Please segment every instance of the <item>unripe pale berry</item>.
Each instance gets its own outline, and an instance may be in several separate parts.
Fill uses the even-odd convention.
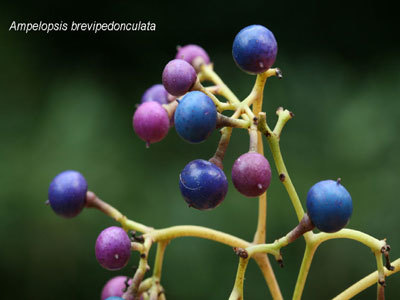
[[[272,32],[262,25],[252,25],[244,28],[236,35],[233,44],[232,52],[234,60],[239,67],[246,72],[252,74],[258,74],[266,71],[274,64],[278,49],[276,40]]]
[[[267,159],[262,155],[256,152],[249,152],[240,156],[235,162],[232,168],[232,180],[235,187],[240,193],[248,197],[255,197],[259,196],[265,192],[270,185],[271,175],[271,168],[269,163]]]
[[[189,44],[182,47],[179,47],[176,55],[176,59],[182,59],[193,65],[195,59],[199,57],[203,60],[205,64],[209,64],[210,63],[210,59],[206,51],[201,47],[197,45],[193,44]]]
[[[162,84],[155,84],[146,90],[143,95],[141,99],[141,103],[147,102],[149,101],[153,101],[157,102],[161,104],[166,104],[169,102],[168,99],[168,92],[167,92]]]
[[[204,141],[212,132],[215,129],[217,120],[217,111],[214,102],[205,94],[199,91],[193,91],[186,94],[181,100],[175,112],[174,121],[176,130],[181,137],[187,141],[193,143],[198,143]]]
[[[351,216],[353,208],[352,199],[349,193],[340,182],[340,180],[336,181],[332,180],[325,180],[317,183],[311,187],[307,195],[307,212],[311,220],[317,228],[321,231],[330,233],[338,231],[346,226]]]
[[[96,242],[95,249],[95,254],[98,261],[100,265],[109,270],[118,270],[126,266],[128,262],[131,255],[131,242],[129,237],[127,233],[120,227],[113,226],[103,230],[98,237]]]
[[[127,282],[129,286],[130,285],[132,281],[129,277],[123,276],[118,276],[111,278],[104,286],[101,293],[101,300],[106,300],[107,298],[115,296],[116,297],[122,297],[126,288],[127,287],[125,282]],[[133,300],[133,296],[128,299],[126,300]]]
[[[194,70],[193,66],[184,60],[180,59],[174,59],[167,64],[164,69],[162,76],[162,81],[165,88],[171,95],[176,96],[181,96],[188,92],[194,85],[196,81],[197,77],[196,71]]]
[[[133,119],[133,127],[137,135],[148,144],[149,144],[161,141],[167,134],[169,129],[170,123],[167,111],[157,102],[153,101],[149,101],[141,104],[137,109],[134,114]]]
[[[222,170],[211,162],[200,159],[197,159],[187,164],[180,174],[179,181],[180,190],[185,200],[190,206],[200,210],[208,210],[217,207],[224,199],[227,192],[228,186],[227,178]]]
[[[48,197],[49,203],[52,209],[59,215],[69,218],[73,217],[77,215],[81,212],[85,205],[87,189],[88,188],[87,183],[84,177],[79,172],[71,170],[63,172],[59,174],[54,178],[50,184],[48,192]]]

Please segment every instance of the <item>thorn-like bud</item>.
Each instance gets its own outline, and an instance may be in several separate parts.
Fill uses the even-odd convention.
[[[284,182],[286,178],[285,174],[284,173],[280,173],[282,174],[279,174],[279,178],[281,182]]]
[[[277,75],[278,79],[282,79],[283,78],[283,74],[281,70],[282,69],[276,68],[276,77]]]
[[[289,114],[292,119],[295,115],[293,112],[289,111]]]
[[[338,178],[336,182],[338,183],[336,184],[341,184],[341,178]]]
[[[238,255],[240,257],[245,259],[248,258],[248,252],[243,248],[238,247],[234,247],[233,249],[236,255]]]
[[[280,267],[283,268],[284,266],[283,259],[278,259],[277,261]]]

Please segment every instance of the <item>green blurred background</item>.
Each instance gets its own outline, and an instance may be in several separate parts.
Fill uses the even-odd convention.
[[[99,267],[94,255],[94,244],[99,232],[114,222],[98,212],[86,209],[77,218],[69,220],[58,217],[46,205],[48,184],[56,174],[67,169],[76,169],[83,173],[93,191],[133,219],[158,228],[178,224],[206,225],[251,240],[256,226],[257,200],[242,197],[231,185],[224,203],[213,211],[203,212],[188,208],[179,193],[178,174],[185,164],[196,158],[209,158],[215,150],[219,135],[216,131],[204,144],[192,145],[183,142],[172,128],[165,140],[146,149],[144,144],[133,132],[131,122],[135,106],[146,88],[160,81],[163,67],[175,54],[176,44],[196,43],[202,45],[215,63],[216,70],[237,95],[244,98],[250,90],[255,78],[240,71],[231,59],[231,47],[234,36],[243,26],[258,23],[272,29],[278,41],[279,51],[276,63],[284,72],[284,80],[270,79],[266,85],[264,108],[271,123],[275,122],[275,110],[279,105],[289,108],[297,115],[285,128],[281,143],[288,168],[303,203],[309,188],[319,180],[341,178],[353,197],[354,212],[349,227],[362,230],[378,238],[387,238],[392,247],[392,259],[400,256],[398,183],[399,179],[400,74],[398,17],[390,2],[323,2],[251,1],[239,4],[220,4],[216,2],[177,3],[145,1],[115,1],[107,3],[61,3],[46,0],[38,2],[1,2],[0,7],[0,126],[1,130],[0,165],[0,270],[3,275],[1,298],[34,299],[98,299],[102,287],[109,278],[118,274],[133,275],[129,267],[115,274]],[[188,238],[173,241],[167,249],[162,282],[168,299],[227,299],[233,285],[238,260],[231,248],[208,241]],[[375,260],[369,249],[353,241],[335,240],[322,245],[317,252],[304,293],[304,299],[328,299],[375,269]],[[19,22],[69,22],[116,21],[120,22],[151,21],[157,24],[157,32],[93,33],[35,33],[7,32],[13,20]],[[287,195],[274,170],[268,204],[268,242],[287,233],[297,222]],[[272,262],[285,299],[290,299],[294,287],[305,243],[300,240],[282,250],[286,266],[282,269]],[[255,263],[250,263],[245,282],[245,298],[253,300],[271,298]],[[226,157],[225,168],[228,178],[234,160],[249,148],[246,131],[235,130]],[[397,299],[400,292],[400,275],[388,278],[387,299]],[[376,291],[374,286],[355,299],[374,299]],[[137,265],[138,257],[135,253],[129,265]]]

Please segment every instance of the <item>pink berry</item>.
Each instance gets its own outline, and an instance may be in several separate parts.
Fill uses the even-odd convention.
[[[149,144],[161,141],[167,134],[170,126],[170,122],[167,111],[157,102],[153,101],[149,101],[141,104],[135,112],[133,118],[133,126],[135,131],[138,136],[148,144]]]
[[[127,286],[126,287],[126,282],[130,285],[132,280],[125,276],[118,276],[111,278],[105,285],[102,290],[101,295],[101,300],[104,300],[108,298],[113,296],[122,297]],[[129,300],[133,300],[133,297],[130,297]]]
[[[201,47],[197,45],[193,44],[189,44],[182,47],[178,48],[178,51],[176,55],[176,59],[182,59],[193,65],[193,62],[195,58],[199,57],[203,59],[204,63],[208,64],[210,63],[210,59],[206,51]]]
[[[232,168],[232,180],[235,187],[240,193],[248,197],[255,197],[259,196],[265,192],[270,185],[271,175],[271,170],[270,165],[267,159],[262,155],[256,152],[249,152],[240,156],[235,162]]]

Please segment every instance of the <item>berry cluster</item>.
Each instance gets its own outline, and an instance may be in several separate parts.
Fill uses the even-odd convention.
[[[195,159],[184,167],[179,176],[179,188],[184,199],[189,206],[201,210],[209,210],[217,207],[224,200],[228,190],[228,181],[223,169],[223,160],[233,128],[247,129],[249,133],[249,151],[240,155],[232,166],[231,176],[234,187],[245,197],[260,197],[260,203],[265,203],[265,193],[271,182],[271,165],[263,154],[260,132],[266,136],[270,145],[280,179],[287,189],[299,219],[299,225],[285,236],[271,244],[264,244],[261,228],[253,242],[259,248],[252,248],[251,244],[227,235],[221,237],[219,232],[201,228],[171,228],[167,230],[156,230],[128,219],[115,209],[102,201],[93,193],[89,191],[85,178],[77,171],[65,171],[56,176],[50,184],[48,196],[50,206],[59,215],[70,218],[79,214],[85,206],[98,208],[122,224],[122,228],[114,226],[104,229],[98,236],[95,246],[95,256],[102,267],[110,271],[120,270],[128,264],[132,251],[139,251],[142,259],[133,279],[117,276],[107,282],[101,294],[101,300],[135,299],[165,299],[160,282],[159,265],[150,281],[142,281],[147,268],[147,256],[152,243],[157,242],[160,250],[156,256],[161,256],[168,242],[172,237],[185,236],[197,230],[193,235],[216,240],[235,247],[235,251],[246,263],[239,265],[238,273],[243,272],[251,255],[258,251],[272,254],[281,262],[280,249],[303,234],[307,240],[310,235],[325,238],[311,232],[314,227],[325,233],[333,233],[339,231],[347,225],[352,213],[352,198],[339,180],[323,180],[313,185],[307,195],[307,214],[303,210],[280,155],[279,140],[283,126],[294,114],[280,108],[277,112],[279,119],[274,130],[269,129],[261,109],[263,88],[268,76],[281,76],[280,69],[271,69],[277,54],[277,43],[271,31],[260,25],[252,25],[241,30],[234,39],[232,53],[236,64],[245,72],[258,75],[255,85],[249,96],[242,101],[237,98],[215,73],[209,57],[205,50],[196,45],[188,45],[179,48],[175,58],[167,63],[162,74],[162,84],[155,84],[145,91],[133,117],[133,127],[135,132],[148,146],[165,138],[170,128],[174,126],[179,136],[188,143],[200,143],[206,140],[216,128],[220,128],[221,138],[215,153],[209,160]],[[242,299],[240,281],[235,286],[230,299]],[[128,235],[128,229],[144,232],[143,236]],[[266,214],[261,211],[259,215],[259,224],[265,224]],[[215,86],[203,87],[202,81],[214,82]],[[221,114],[227,110],[235,111],[231,117]],[[372,250],[379,242],[374,241],[370,246]],[[228,102],[221,101],[216,95],[224,97]],[[350,231],[349,238],[356,236]],[[247,249],[238,248],[244,245]]]

